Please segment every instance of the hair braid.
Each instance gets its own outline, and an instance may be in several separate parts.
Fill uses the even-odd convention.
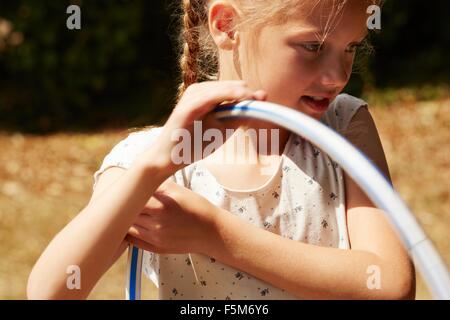
[[[192,84],[198,81],[199,75],[199,65],[198,58],[200,54],[199,31],[199,27],[203,21],[205,13],[204,4],[204,0],[183,0],[183,4],[184,14],[182,18],[182,30],[181,35],[183,43],[182,54],[179,62],[179,66],[181,70],[181,83],[178,88],[177,100],[179,100],[187,88]]]

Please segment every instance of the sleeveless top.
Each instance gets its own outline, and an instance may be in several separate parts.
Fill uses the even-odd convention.
[[[217,206],[227,210],[247,222],[271,232],[290,239],[314,245],[350,250],[346,220],[345,187],[342,168],[325,153],[300,136],[291,133],[283,151],[278,168],[268,181],[257,189],[245,190],[234,190],[222,186],[210,172],[199,163],[194,163],[176,172],[172,177],[175,182],[201,195]],[[236,269],[205,255],[193,253],[189,254],[160,254],[144,251],[143,258],[143,273],[158,287],[159,299],[281,299],[285,300],[297,298],[284,290],[276,287],[241,270]],[[99,170],[94,173],[94,188],[100,174],[110,167],[116,166],[128,169],[138,154],[150,147],[162,128],[153,128],[148,130],[131,133],[128,137],[118,143],[105,158]],[[367,106],[366,102],[346,94],[341,94],[332,103],[319,120],[340,134],[344,135],[353,116],[361,106]]]

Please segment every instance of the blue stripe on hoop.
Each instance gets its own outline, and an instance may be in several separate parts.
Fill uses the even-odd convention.
[[[259,110],[253,109],[247,105],[240,106],[234,105],[229,105],[227,106],[220,106],[214,109],[213,108],[213,112],[219,112],[233,110],[233,109],[235,110],[236,109],[245,111],[246,110],[252,110],[250,109],[257,111],[261,111]]]
[[[136,300],[136,275],[138,258],[139,254],[139,250],[138,248],[133,246],[130,270],[129,289],[129,300]]]

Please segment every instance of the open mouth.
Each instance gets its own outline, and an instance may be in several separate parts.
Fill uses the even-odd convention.
[[[300,100],[301,101],[308,106],[313,110],[317,112],[323,112],[327,110],[330,103],[330,99],[324,97],[314,96],[302,96]]]

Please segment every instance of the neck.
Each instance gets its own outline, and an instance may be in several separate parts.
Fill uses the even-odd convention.
[[[224,139],[224,143],[209,156],[205,159],[207,163],[213,163],[216,165],[236,165],[265,166],[277,160],[283,152],[289,136],[289,131],[266,122],[244,119],[229,119],[225,120],[221,120],[221,129]]]

